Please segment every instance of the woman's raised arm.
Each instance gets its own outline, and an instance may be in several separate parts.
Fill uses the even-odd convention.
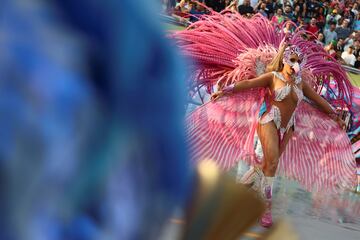
[[[315,103],[320,109],[322,111],[328,115],[338,123],[341,128],[344,128],[345,124],[345,122],[339,117],[337,115],[332,108],[328,102],[318,94],[305,82],[303,82],[303,91],[304,95]]]
[[[270,87],[272,83],[273,78],[273,74],[271,73],[266,73],[258,77],[251,79],[247,80],[243,80],[230,85],[219,91],[212,94],[211,99],[211,100],[215,100],[221,97],[222,96],[230,94],[249,89],[253,88],[262,87]]]
[[[261,75],[258,77],[252,79],[240,81],[235,83],[233,88],[233,92],[235,93],[241,91],[253,88],[262,87],[270,87],[272,83],[273,78],[273,74],[271,73],[266,73],[262,75]]]

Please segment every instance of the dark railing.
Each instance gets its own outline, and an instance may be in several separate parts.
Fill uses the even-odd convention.
[[[175,17],[162,14],[160,14],[160,18],[162,22],[170,24],[174,24],[174,25],[186,27],[189,26],[190,22],[187,20],[183,18],[177,18]]]
[[[355,74],[360,74],[360,70],[346,65],[342,65],[342,66],[345,70],[345,71]]]

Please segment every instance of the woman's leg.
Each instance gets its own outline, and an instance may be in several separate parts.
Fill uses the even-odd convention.
[[[261,185],[261,194],[264,198],[266,205],[266,210],[264,214],[260,220],[260,224],[264,227],[268,227],[272,226],[272,216],[271,212],[272,198],[272,188],[274,177],[277,167],[280,155],[279,139],[278,130],[273,122],[270,122],[266,124],[259,124],[258,129],[258,135],[262,146],[263,152],[263,171],[265,176],[264,180]]]
[[[262,148],[264,157],[263,160],[263,166],[262,168],[265,176],[269,177],[273,177],[275,174],[277,167],[279,159],[280,154],[279,139],[278,131],[274,123],[271,120],[271,122],[264,124],[259,124],[257,130],[259,138]]]
[[[277,169],[279,159],[285,150],[287,145],[293,134],[293,129],[289,129],[287,133],[285,133],[282,141],[280,143],[278,132],[273,122],[268,123],[263,125],[259,125],[258,129],[258,133],[259,137],[262,147],[264,155],[263,164],[263,171],[265,176],[270,176],[270,177],[274,176]]]

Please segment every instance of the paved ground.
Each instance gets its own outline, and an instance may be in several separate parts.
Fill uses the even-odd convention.
[[[279,177],[274,187],[273,213],[275,220],[285,219],[293,228],[298,235],[299,239],[310,240],[360,240],[360,195],[351,193],[335,196],[327,197],[311,194],[303,190],[295,183]],[[165,230],[161,240],[174,240],[178,239],[179,226],[181,226],[181,222],[177,221],[179,217],[175,215],[173,219]],[[265,229],[255,225],[246,235],[239,239],[257,239],[258,233]]]
[[[275,187],[275,191],[273,204],[274,214],[277,219],[285,217],[290,220],[294,228],[302,239],[322,239],[331,240],[360,239],[360,195],[349,193],[341,195],[324,197],[319,195],[309,193],[301,189],[296,183],[288,181],[285,179],[279,179]]]

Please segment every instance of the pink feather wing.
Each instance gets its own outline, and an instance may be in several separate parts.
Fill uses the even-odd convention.
[[[294,134],[281,158],[279,162],[279,173],[300,182],[306,189],[314,191],[329,190],[337,191],[346,189],[350,189],[354,186],[356,181],[354,172],[356,168],[354,156],[352,152],[351,145],[345,131],[341,130],[337,124],[327,116],[311,106],[307,102],[302,102],[297,109],[296,118],[296,128]]]
[[[258,163],[255,157],[254,150],[254,134],[256,130],[257,118],[263,95],[259,89],[254,89],[237,94],[230,97],[224,97],[214,102],[210,102],[198,108],[187,117],[187,133],[191,157],[196,162],[207,160],[213,160],[223,169],[228,169],[234,166],[239,160],[243,160],[252,165]]]

